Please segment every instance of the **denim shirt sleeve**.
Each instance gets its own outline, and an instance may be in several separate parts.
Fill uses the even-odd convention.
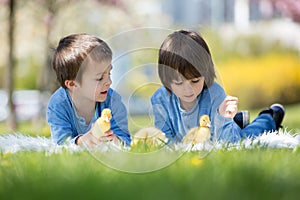
[[[112,112],[111,129],[114,133],[116,135],[128,146],[129,146],[131,141],[130,134],[128,128],[128,121],[127,112],[126,108],[121,99],[121,96],[116,92],[111,89],[110,91],[111,95],[110,99],[108,99],[110,106],[107,106],[111,108]]]
[[[171,127],[170,116],[169,117],[170,114],[167,109],[166,107],[170,102],[169,103],[166,99],[169,94],[165,93],[167,92],[163,90],[163,88],[158,89],[151,98],[152,109],[154,117],[154,123],[155,127],[159,129],[164,133],[165,133],[166,137],[170,139],[173,138],[175,133],[174,132]]]
[[[215,116],[214,122],[215,132],[216,134],[214,139],[221,141],[234,143],[240,140],[241,139],[240,130],[241,130],[239,126],[230,118],[226,118],[222,116],[217,113]]]
[[[213,140],[218,140],[226,142],[235,142],[241,139],[240,132],[240,127],[230,118],[226,118],[220,115],[218,112],[219,107],[221,103],[222,103],[226,96],[224,89],[219,85],[215,82],[209,89],[209,91],[211,98],[211,115],[212,125],[211,130],[213,134]]]
[[[154,116],[155,120],[154,124],[156,128],[160,129],[165,134],[167,138],[172,138],[173,136],[173,135],[172,131],[170,127],[168,115],[166,109],[160,104],[155,104],[155,102],[152,106]]]
[[[71,121],[74,121],[72,114],[68,109],[71,105],[68,105],[67,99],[62,96],[62,88],[60,88],[57,92],[52,95],[48,104],[47,115],[47,120],[50,127],[52,140],[57,144],[62,144],[66,141],[70,139],[71,143],[76,141],[71,139],[78,133],[74,133],[74,129],[72,126]]]

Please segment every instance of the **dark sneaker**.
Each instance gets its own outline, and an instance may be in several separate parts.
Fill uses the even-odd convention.
[[[273,110],[273,116],[272,116],[276,124],[276,129],[282,128],[282,125],[281,124],[283,120],[285,113],[285,107],[284,109],[283,105],[277,103],[272,105],[271,104],[270,109]]]
[[[259,113],[259,115],[265,113],[270,113],[273,118],[275,122],[276,126],[276,130],[279,130],[279,128],[282,128],[281,124],[283,120],[285,113],[285,109],[282,104],[274,103],[276,104],[272,104],[269,108],[264,110]]]
[[[233,119],[236,123],[237,124],[238,124],[241,129],[245,128],[250,122],[250,112],[247,110],[243,110],[237,113],[236,114]]]

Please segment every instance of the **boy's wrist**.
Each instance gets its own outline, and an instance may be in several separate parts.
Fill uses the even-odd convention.
[[[81,143],[81,135],[79,136],[75,139],[75,143],[76,145],[80,145]]]

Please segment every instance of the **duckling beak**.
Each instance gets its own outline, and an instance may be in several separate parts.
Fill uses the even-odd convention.
[[[107,115],[104,119],[105,122],[110,122],[110,120],[108,116]]]
[[[207,124],[207,127],[211,127],[211,123],[209,121]]]

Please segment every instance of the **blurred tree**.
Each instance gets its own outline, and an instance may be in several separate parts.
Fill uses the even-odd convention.
[[[267,0],[269,1],[273,4],[272,5],[284,15],[292,19],[294,22],[299,23],[300,23],[300,0]]]
[[[17,118],[14,105],[13,98],[14,85],[15,81],[14,80],[15,60],[14,56],[15,52],[15,30],[16,6],[17,2],[14,0],[0,0],[0,5],[7,5],[9,10],[8,25],[8,46],[9,50],[8,57],[8,63],[6,69],[5,83],[5,87],[7,88],[10,113],[7,123],[10,129],[15,130],[17,129]],[[42,71],[41,79],[38,86],[41,91],[53,91],[56,87],[53,82],[54,73],[51,67],[51,55],[52,55],[50,43],[50,35],[52,30],[54,18],[56,17],[58,12],[63,8],[67,6],[73,0],[36,0],[36,5],[46,8],[47,12],[45,15],[46,36],[45,39],[47,56],[46,57],[45,64]],[[94,0],[96,2],[117,7],[124,9],[124,5],[121,0]],[[26,1],[22,2],[26,4]]]
[[[17,129],[17,124],[15,108],[13,101],[14,78],[14,72],[15,66],[14,57],[15,47],[14,49],[15,33],[15,8],[16,4],[15,0],[7,0],[9,1],[2,0],[0,3],[8,5],[9,12],[8,27],[9,25],[8,36],[8,46],[9,50],[8,57],[8,62],[6,70],[5,83],[8,95],[8,101],[10,112],[7,122],[7,126],[8,125],[10,129],[15,130]]]
[[[41,91],[53,91],[55,90],[57,86],[55,84],[52,80],[55,80],[55,76],[54,72],[51,67],[51,59],[52,55],[51,48],[50,36],[53,25],[54,18],[55,18],[58,12],[66,6],[68,5],[68,3],[72,0],[41,0],[37,1],[37,3],[39,7],[40,6],[44,8],[46,8],[47,12],[44,17],[46,32],[45,40],[46,56],[44,67],[42,68],[40,77],[38,85],[38,89]]]
[[[53,28],[53,23],[58,15],[59,12],[66,7],[69,3],[73,2],[74,4],[74,0],[38,0],[37,3],[44,8],[46,8],[47,12],[44,17],[45,20],[44,20],[46,28],[45,46],[47,54],[45,60],[45,64],[42,70],[41,71],[40,79],[38,85],[38,89],[41,91],[50,91],[52,92],[58,87],[53,80],[55,80],[55,74],[53,70],[52,69],[51,63],[52,57],[52,53],[51,49],[53,49],[51,46],[50,38],[51,32]],[[121,0],[95,0],[96,2],[117,7],[124,9],[124,5]]]

